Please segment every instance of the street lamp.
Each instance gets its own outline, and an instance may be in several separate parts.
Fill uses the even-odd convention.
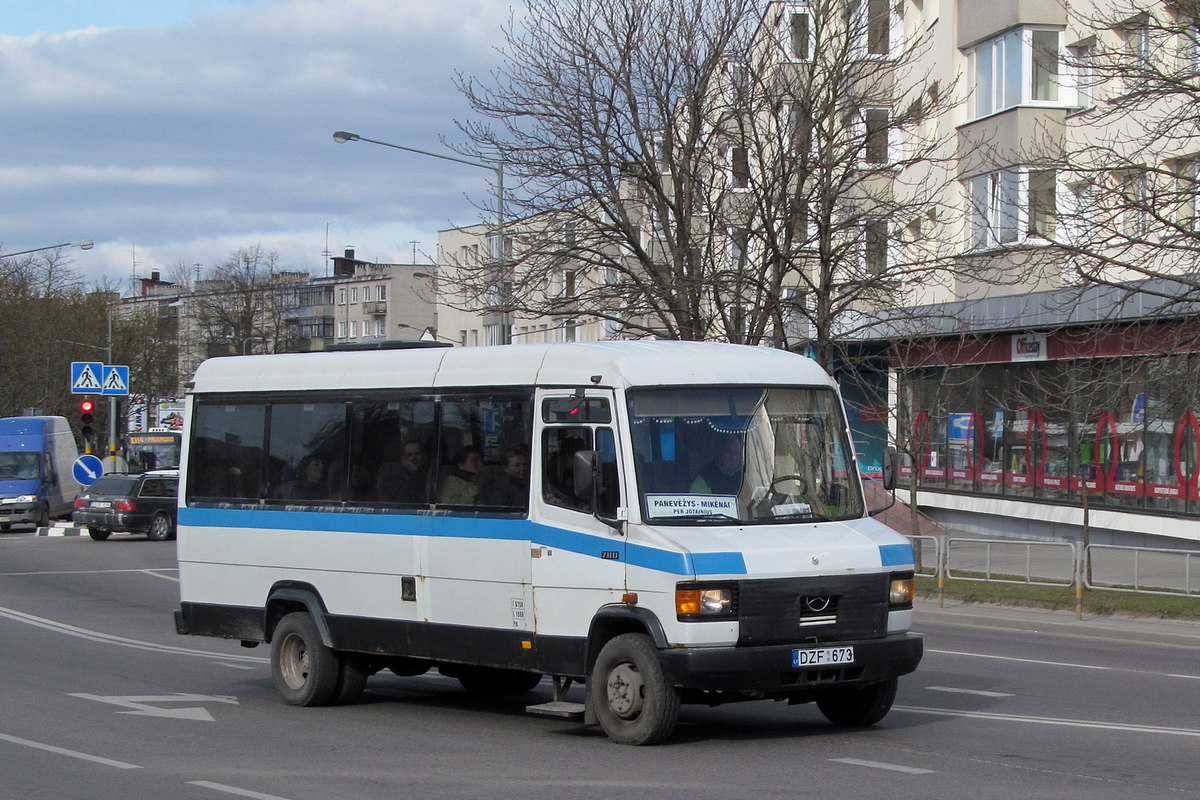
[[[504,224],[504,177],[503,162],[497,162],[493,165],[449,155],[432,152],[379,140],[368,138],[354,133],[343,131],[338,131],[333,133],[333,138],[338,144],[354,141],[365,141],[383,146],[476,167],[492,170],[497,174],[497,205],[498,229],[502,235]]]
[[[85,240],[65,243],[9,253],[4,253],[0,252],[0,258],[7,258],[44,251],[59,249],[65,247],[78,247],[84,250],[91,250],[94,246],[94,242],[89,239]]]
[[[497,254],[502,272],[506,267],[505,217],[504,208],[504,170],[502,161],[489,164],[444,154],[436,153],[365,137],[358,134],[345,131],[335,131],[332,138],[339,144],[354,141],[364,141],[387,147],[481,168],[493,170],[496,174],[497,196],[497,214],[496,241],[498,248]],[[500,343],[509,343],[511,331],[507,311],[501,311],[501,327],[506,331]],[[506,303],[509,298],[503,291],[504,279],[503,274],[500,282],[501,290],[501,302]]]

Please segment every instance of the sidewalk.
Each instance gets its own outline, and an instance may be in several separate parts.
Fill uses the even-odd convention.
[[[923,621],[1036,632],[1052,631],[1057,635],[1069,635],[1091,638],[1117,639],[1125,641],[1200,647],[1200,622],[1114,615],[1084,614],[1083,620],[1077,619],[1074,610],[1054,610],[973,603],[947,599],[943,608],[936,599],[918,598],[914,604],[914,630],[920,632]]]

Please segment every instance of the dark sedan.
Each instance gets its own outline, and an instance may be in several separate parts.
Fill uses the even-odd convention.
[[[160,470],[137,474],[113,473],[104,475],[77,496],[74,507],[73,520],[76,525],[87,528],[89,535],[97,541],[103,541],[115,532],[145,533],[149,540],[160,541],[174,538],[176,525],[176,501],[178,490],[178,470]]]

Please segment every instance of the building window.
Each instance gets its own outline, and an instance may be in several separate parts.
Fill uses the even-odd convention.
[[[882,219],[873,219],[865,222],[863,226],[863,247],[864,267],[868,277],[879,278],[886,276],[889,265],[889,244],[887,228],[887,221]]]
[[[890,119],[890,111],[885,108],[868,108],[863,112],[864,128],[864,160],[869,164],[877,165],[891,163],[889,141],[891,132],[889,123]]]
[[[1057,102],[1059,91],[1059,68],[1060,60],[1059,45],[1060,33],[1055,30],[1033,30],[1032,35],[1032,101]]]
[[[1068,48],[1076,96],[1076,107],[1082,109],[1092,108],[1096,104],[1098,88],[1098,81],[1094,62],[1096,55],[1095,43],[1090,41]]]
[[[351,321],[349,324],[349,338],[358,338],[359,332],[359,325],[358,321]]]
[[[727,234],[728,241],[727,260],[727,269],[738,270],[744,267],[750,257],[750,230],[746,228],[735,227],[728,229]]]
[[[341,339],[345,339],[347,330],[347,323],[343,321],[339,321],[337,324],[337,338]]]
[[[1149,176],[1145,170],[1129,170],[1118,175],[1123,208],[1122,222],[1123,234],[1129,239],[1142,239],[1148,234],[1150,206],[1150,193]]]
[[[359,292],[358,287],[350,287],[350,303],[352,304],[358,302],[359,296],[358,298]]]
[[[982,43],[968,51],[968,71],[971,79],[969,117],[976,119],[1017,106],[1044,104],[1074,106],[1074,88],[1063,84],[1061,31],[1057,29],[1020,28]]]
[[[1028,195],[1027,234],[1054,240],[1057,215],[1057,170],[1049,169],[1047,170],[1033,170],[1028,173]]]
[[[734,189],[748,189],[750,185],[750,160],[748,148],[739,146],[733,146],[728,149],[729,167],[729,185]]]
[[[386,335],[386,324],[384,319],[376,320],[376,330],[375,334],[377,338],[384,338]]]
[[[1042,170],[1025,167],[1013,167],[971,178],[967,182],[969,209],[969,247],[974,250],[983,250],[1027,241],[1031,235],[1043,239],[1054,239],[1058,214],[1057,193],[1058,176],[1056,170]]]
[[[371,286],[367,286],[363,288],[363,302],[371,302]]]
[[[786,51],[792,60],[801,61],[807,61],[811,60],[814,47],[811,13],[806,5],[794,4],[789,4],[783,16],[785,31]]]
[[[338,305],[347,305],[347,290],[344,288],[339,288],[339,295]]]
[[[379,302],[386,301],[386,285],[381,285],[377,287],[376,297]]]
[[[1148,24],[1144,20],[1131,24],[1122,30],[1121,34],[1128,59],[1126,81],[1127,92],[1144,88],[1153,71],[1152,52],[1152,32]]]

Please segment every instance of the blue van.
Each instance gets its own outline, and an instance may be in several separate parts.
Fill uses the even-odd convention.
[[[45,527],[52,517],[67,517],[72,512],[74,499],[80,488],[73,475],[72,466],[79,453],[70,425],[65,418],[54,416],[0,418],[0,530],[8,531],[13,524],[30,523]]]

